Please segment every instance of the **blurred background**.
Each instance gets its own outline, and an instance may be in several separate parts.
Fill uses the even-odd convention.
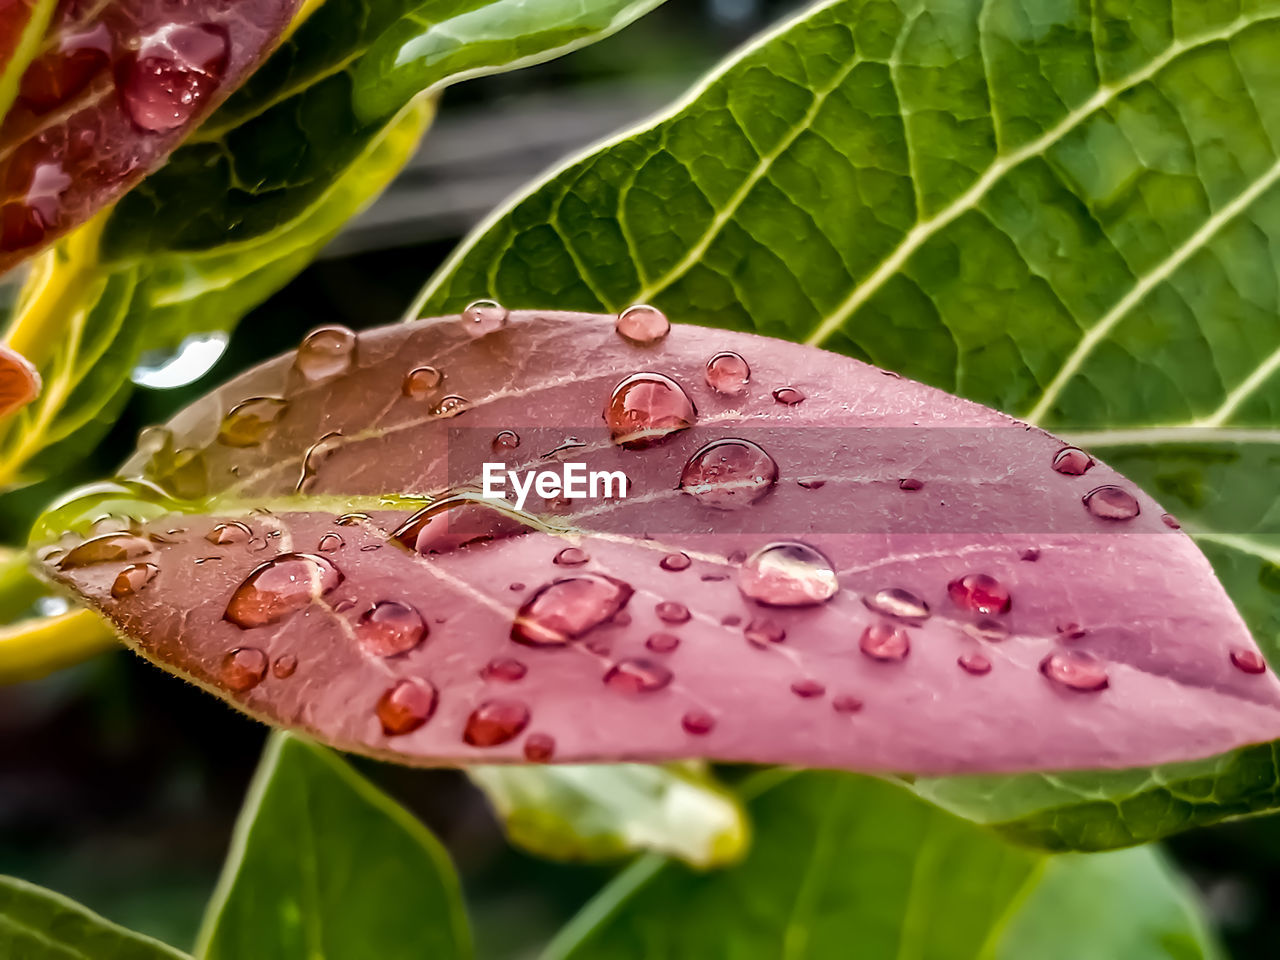
[[[242,323],[213,369],[197,383],[165,389],[139,389],[115,428],[72,477],[0,497],[0,540],[23,543],[30,521],[49,498],[74,483],[109,475],[132,449],[137,433],[253,363],[295,346],[305,332],[320,323],[342,323],[357,329],[397,321],[415,294],[467,231],[513,191],[559,160],[663,107],[741,42],[803,3],[794,0],[677,0],[617,36],[545,66],[467,83],[449,91],[419,154],[388,192],[340,236],[314,265]],[[0,688],[0,870],[66,893],[116,921],[187,949],[217,876],[243,795],[267,730],[130,654],[121,651],[25,687]],[[610,869],[553,865],[508,848],[479,794],[457,772],[413,770],[362,762],[359,767],[424,819],[449,848],[464,878],[482,958],[528,958],[612,874]],[[1280,818],[1272,817],[1197,832],[1175,839],[1169,848],[1203,892],[1234,957],[1274,956],[1280,901]],[[136,380],[182,382],[208,363],[189,357],[147,357]]]

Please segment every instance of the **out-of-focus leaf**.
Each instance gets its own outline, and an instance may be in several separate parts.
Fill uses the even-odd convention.
[[[140,652],[258,716],[348,749],[419,763],[531,760],[649,762],[694,757],[934,774],[1128,766],[1199,758],[1280,734],[1280,689],[1194,542],[1162,521],[1160,506],[1100,462],[1073,476],[1056,469],[1062,441],[977,405],[815,348],[682,324],[644,346],[619,334],[613,317],[519,311],[485,336],[458,316],[355,333],[331,328],[210,394],[171,421],[166,450],[143,449],[125,467],[128,483],[75,495],[45,521],[44,571],[110,617]],[[496,458],[526,483],[562,458],[629,481],[626,495],[560,500],[555,489],[516,506],[464,495]],[[751,369],[725,382],[707,361],[729,350]],[[1092,490],[1102,489],[1127,520],[1097,516]],[[121,488],[144,502],[103,506]],[[101,514],[115,514],[119,533],[102,533]],[[281,658],[297,668],[279,676],[267,669]]]
[[[28,619],[0,627],[0,685],[32,681],[101,653],[119,648],[112,626],[94,611],[78,610],[56,616]]]
[[[1096,856],[1053,858],[1007,845],[986,831],[913,799],[891,784],[831,773],[805,773],[765,790],[749,804],[758,835],[742,865],[703,876],[655,857],[642,859],[587,905],[543,955],[544,960],[604,960],[725,957],[744,959],[857,956],[860,960],[895,960],[907,956],[928,960],[1080,960],[1147,960],[1213,958],[1219,955],[1193,900],[1151,848]]]
[[[10,347],[0,343],[0,419],[29,404],[39,392],[41,381],[38,373],[28,360]]]
[[[462,960],[471,956],[470,936],[454,869],[440,843],[406,811],[331,752],[285,735],[271,739],[239,820],[228,861],[209,909],[196,953],[201,960],[394,960]]]
[[[562,860],[607,860],[644,850],[672,856],[700,868],[718,867],[739,860],[746,849],[748,829],[745,815],[736,797],[716,783],[707,771],[688,765],[657,766],[620,764],[608,765],[519,766],[513,765],[473,766],[468,773],[485,792],[513,843],[541,856]]]
[[[91,912],[82,906],[52,892],[11,877],[0,877],[0,955],[11,960],[159,960],[183,960],[186,955],[150,938],[124,929]]]
[[[32,58],[18,85],[17,98],[0,127],[0,270],[6,269],[101,210],[161,164],[198,123],[258,66],[291,21],[297,0],[244,0],[232,6],[211,2],[176,5],[155,0],[118,0],[103,4],[67,3],[58,11],[38,56]]]
[[[0,23],[0,118],[4,117],[17,95],[20,79],[32,59],[36,54],[43,38],[58,0],[13,0],[6,5]]]

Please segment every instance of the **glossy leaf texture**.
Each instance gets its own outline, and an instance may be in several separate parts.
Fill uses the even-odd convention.
[[[762,790],[750,806],[760,832],[744,864],[705,876],[651,857],[639,861],[585,907],[543,955],[544,960],[609,960],[732,956],[740,960],[788,957],[856,956],[863,960],[917,957],[926,960],[1159,960],[1170,957],[1208,960],[1222,956],[1195,901],[1153,848],[1090,856],[1049,857],[1008,846],[985,831],[920,802],[890,784],[837,774],[808,772]]]
[[[676,317],[823,345],[1054,429],[1104,458],[1165,504],[1203,548],[1272,664],[1280,654],[1280,535],[1276,512],[1280,345],[1275,235],[1280,228],[1276,51],[1280,46],[1280,4],[1117,0],[1058,3],[1035,0],[910,4],[840,0],[818,4],[754,43],[662,117],[568,164],[494,214],[425,289],[421,310],[440,314],[486,295],[518,307],[554,303],[592,311],[649,300]],[[1064,794],[1037,814],[1036,834],[1086,844],[1152,835],[1250,810],[1274,809],[1277,778],[1270,748],[1255,748],[1170,792],[1137,769],[1127,781],[1080,786],[1085,798]],[[1092,834],[1095,817],[1110,825]]]
[[[151,0],[120,0],[109,4],[66,3],[58,10],[42,47],[22,75],[16,99],[0,127],[0,270],[8,268],[112,202],[163,162],[185,136],[261,62],[292,19],[296,0],[252,0],[228,6],[211,3],[176,6]]]
[[[392,960],[463,960],[473,954],[456,875],[443,847],[416,819],[331,752],[285,735],[277,735],[269,744],[241,815],[219,888],[209,906],[196,954],[203,960],[361,960],[374,956]]]
[[[361,333],[322,327],[291,353],[246,373],[179,415],[123,468],[124,485],[90,487],[39,524],[44,572],[106,614],[140,652],[256,715],[345,749],[412,762],[663,760],[696,757],[919,773],[1118,767],[1192,759],[1280,735],[1280,689],[1194,542],[1162,521],[1162,507],[1114,472],[1038,429],[848,358],[757,336],[676,324],[664,338],[654,316],[513,312],[491,305],[450,317]],[[564,498],[551,488],[501,510],[465,494],[504,464],[521,483],[566,461],[629,479],[625,498],[598,485],[595,499]]]
[[[63,960],[67,958],[85,958],[89,960],[182,960],[187,956],[150,938],[121,928],[62,896],[12,877],[0,877],[0,955],[17,960]]]

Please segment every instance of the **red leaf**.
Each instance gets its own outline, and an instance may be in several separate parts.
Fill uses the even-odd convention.
[[[693,757],[923,773],[1149,765],[1203,756],[1280,735],[1280,691],[1237,614],[1192,540],[1166,523],[1156,502],[1103,464],[1061,454],[1063,442],[992,411],[840,356],[744,334],[681,326],[645,347],[616,334],[609,318],[524,312],[479,340],[456,318],[371,330],[355,341],[330,331],[309,339],[300,352],[249,372],[174,419],[176,443],[151,456],[152,474],[189,494],[213,492],[217,516],[162,517],[144,524],[150,540],[123,534],[50,554],[48,571],[109,614],[143,653],[256,715],[348,749],[419,763],[519,760],[536,733],[535,757],[570,761]],[[532,498],[524,514],[469,502],[424,518],[389,497],[454,494],[487,461],[545,469],[562,460],[629,474],[629,496],[611,501]],[[708,385],[707,362],[727,350],[746,358],[751,373],[718,358]],[[125,470],[140,474],[149,460],[139,454]]]
[[[41,388],[41,380],[34,366],[20,354],[5,344],[0,344],[0,418],[9,415],[32,401],[38,395]]]
[[[240,0],[233,4],[208,0],[179,4],[158,0],[116,0],[106,3],[72,0],[61,5],[43,49],[23,74],[17,101],[0,126],[0,271],[8,268],[114,200],[160,164],[188,133],[258,65],[290,21],[298,0]]]

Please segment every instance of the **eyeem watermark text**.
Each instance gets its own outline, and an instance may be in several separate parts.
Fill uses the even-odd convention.
[[[623,471],[590,470],[584,462],[567,462],[559,464],[559,469],[546,469],[519,471],[507,469],[504,463],[486,462],[483,466],[482,497],[509,501],[508,493],[515,493],[515,509],[523,509],[531,492],[544,499],[559,497],[570,499],[622,499],[628,495],[629,479]]]

